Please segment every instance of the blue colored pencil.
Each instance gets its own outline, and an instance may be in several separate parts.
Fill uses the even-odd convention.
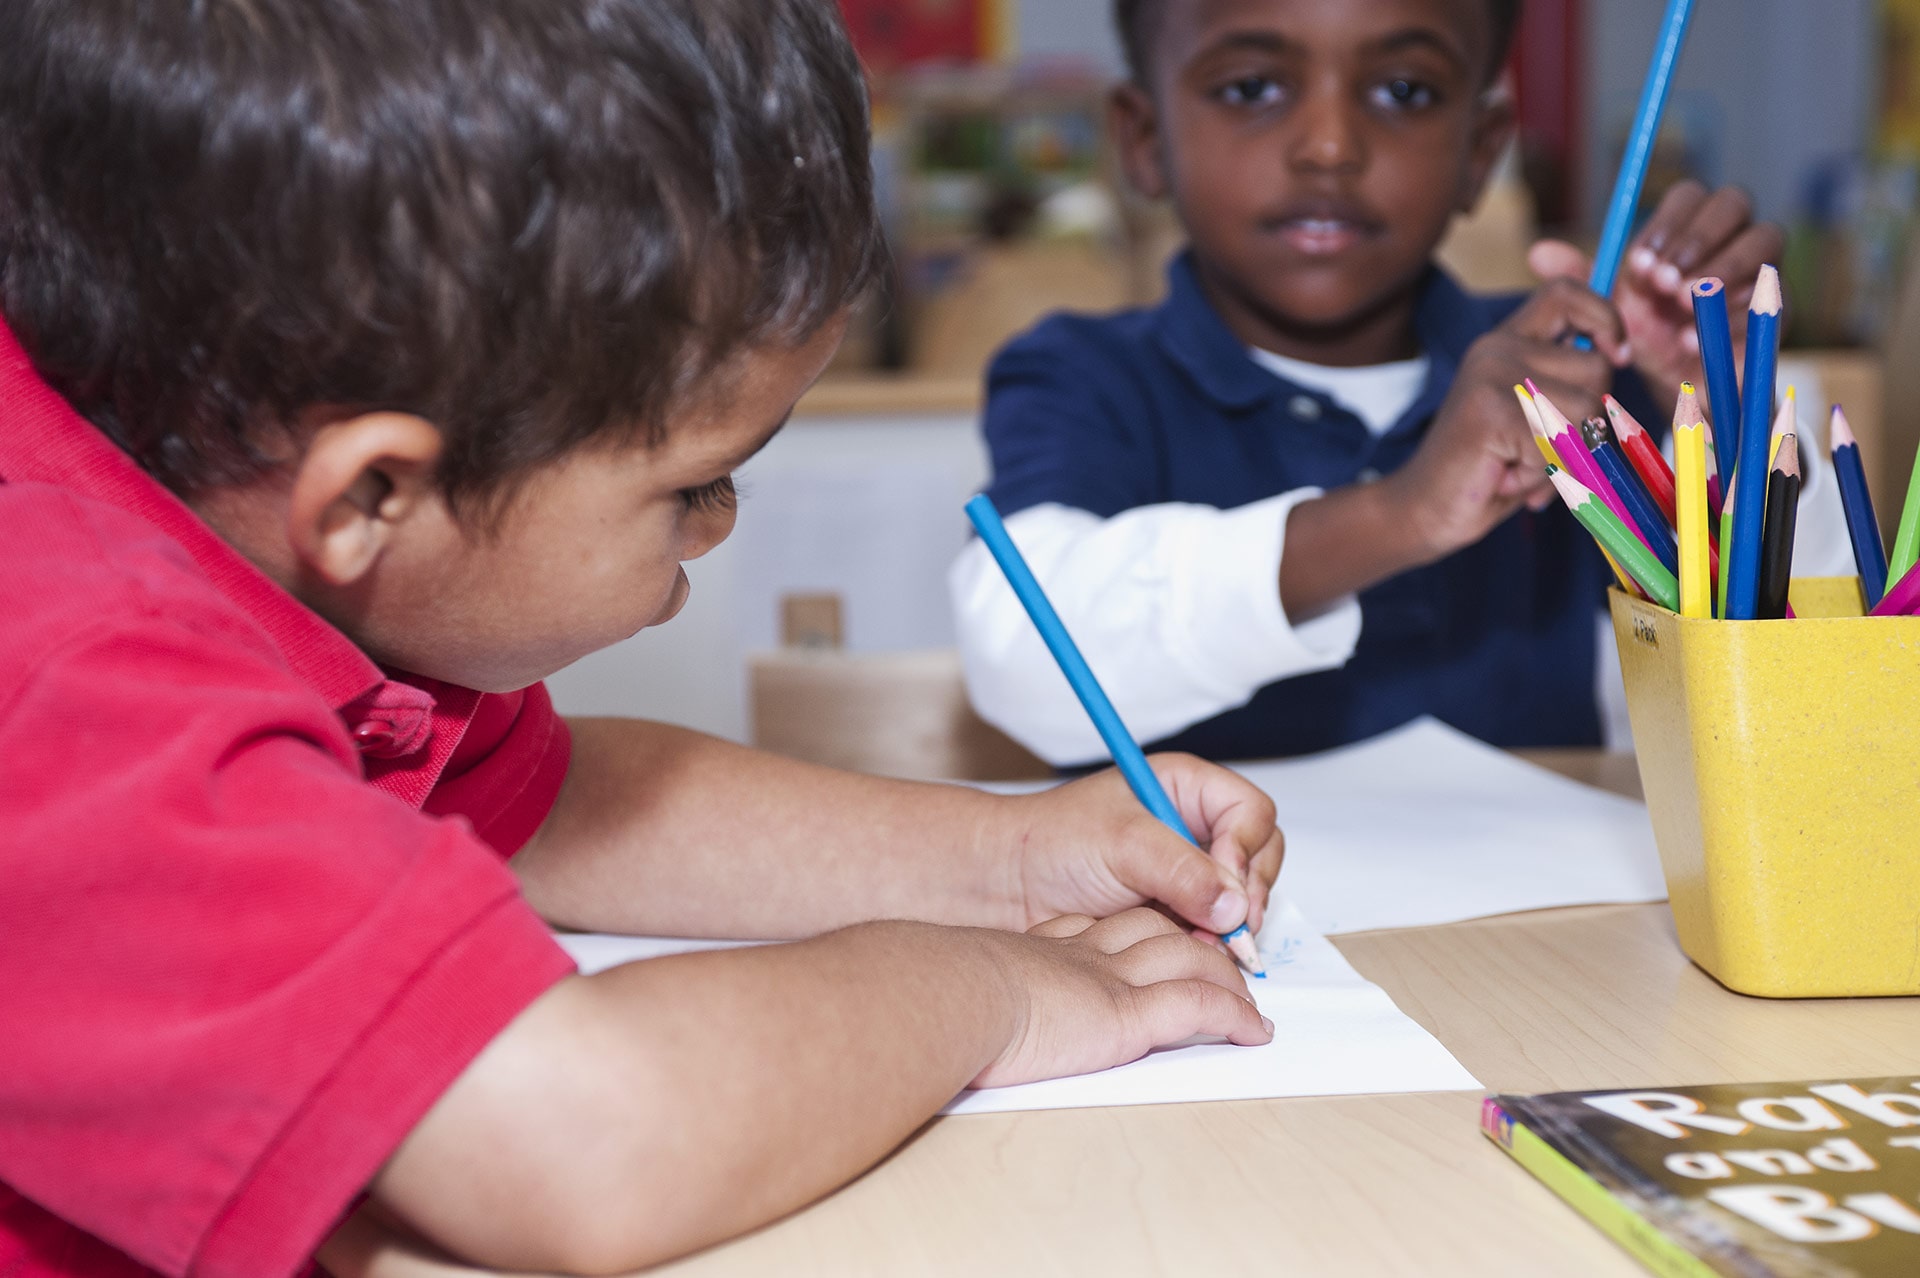
[[[1738,457],[1738,431],[1741,418],[1741,406],[1724,284],[1720,278],[1709,277],[1698,281],[1692,288],[1693,306],[1711,413],[1718,469],[1722,483],[1730,479]]]
[[[1607,476],[1641,532],[1643,539],[1662,564],[1677,577],[1679,573],[1678,547],[1673,535],[1652,496],[1617,444],[1602,438],[1592,450],[1596,462]]]
[[[984,493],[967,502],[965,512],[1002,571],[1087,713],[1132,792],[1153,815],[1189,842],[1199,846],[1150,767],[1148,761],[1119,716],[1005,528],[996,508]],[[1220,939],[1237,959],[1257,976],[1265,976],[1257,948],[1245,923]]]
[[[1837,404],[1832,407],[1829,438],[1832,459],[1867,608],[1875,607],[1885,595],[1888,563],[1857,441],[1841,408]]]
[[[1678,59],[1683,49],[1693,9],[1693,0],[1669,0],[1662,22],[1605,219],[1590,278],[1590,287],[1603,297],[1611,294],[1627,247]]]
[[[1768,485],[1769,447],[1782,298],[1777,270],[1771,265],[1761,266],[1749,312],[1738,459],[1733,470],[1738,482],[1733,525],[1733,546],[1722,545],[1722,558],[1730,556],[1725,616],[1731,620],[1752,620],[1758,615],[1764,515]]]

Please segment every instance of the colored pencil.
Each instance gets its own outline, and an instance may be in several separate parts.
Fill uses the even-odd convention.
[[[1798,499],[1801,482],[1797,436],[1791,432],[1781,437],[1769,471],[1758,616],[1762,619],[1778,619],[1788,616],[1788,599]]]
[[[984,493],[966,503],[966,513],[1018,597],[1093,723],[1133,793],[1158,819],[1190,842],[1198,845],[1057,614],[1005,527],[994,505]],[[1265,976],[1256,944],[1244,923],[1221,938],[1234,957],[1257,976]]]
[[[1719,570],[1716,574],[1716,616],[1723,619],[1727,617],[1726,606],[1729,567],[1732,557],[1730,552],[1735,510],[1732,498],[1738,487],[1738,480],[1736,476],[1729,481],[1727,499],[1723,506],[1719,521],[1721,553]]]
[[[1676,579],[1622,522],[1615,517],[1593,492],[1566,471],[1556,467],[1550,469],[1550,476],[1566,505],[1602,546],[1612,554],[1645,589],[1652,600],[1671,611],[1679,611],[1678,583]]]
[[[1836,404],[1831,410],[1829,443],[1836,476],[1866,605],[1870,609],[1878,603],[1886,591],[1888,564],[1857,441],[1840,406]]]
[[[1669,524],[1674,521],[1676,510],[1674,473],[1650,433],[1612,395],[1605,395],[1603,402],[1608,422],[1622,452]],[[1673,420],[1676,426],[1683,420],[1691,422],[1699,419],[1691,385],[1687,382],[1683,387]]]
[[[1789,385],[1774,417],[1767,444],[1767,457],[1772,458],[1777,452],[1780,439],[1788,433],[1797,434],[1797,394],[1795,386]]]
[[[1540,412],[1530,393],[1524,385],[1515,384],[1513,388],[1527,421],[1530,433],[1546,465],[1559,465],[1560,461],[1547,437],[1541,418]]]
[[[1617,444],[1605,436],[1605,422],[1595,417],[1587,423],[1582,435],[1597,463],[1626,506],[1643,541],[1668,571],[1677,574],[1679,569],[1677,546],[1666,522]]]
[[[1529,379],[1527,386],[1532,393],[1553,449],[1572,476],[1601,499],[1608,509],[1644,543],[1646,539],[1582,439],[1579,428],[1543,393]]]
[[[1678,528],[1680,611],[1684,618],[1711,618],[1713,610],[1714,575],[1708,552],[1709,545],[1705,479],[1705,426],[1698,420],[1691,425],[1677,425],[1674,433]]]
[[[1730,558],[1724,616],[1733,620],[1753,619],[1757,616],[1764,512],[1768,486],[1766,474],[1773,404],[1771,390],[1774,384],[1782,300],[1778,272],[1772,265],[1762,265],[1749,311],[1739,451],[1741,460],[1751,464],[1755,473],[1749,482],[1738,484],[1732,544],[1722,541],[1722,558]],[[1742,465],[1736,461],[1733,472],[1737,480]]]
[[[1676,66],[1687,36],[1694,0],[1669,0],[1654,49],[1606,214],[1589,281],[1592,291],[1604,297],[1611,294],[1629,241]]]
[[[1710,422],[1703,422],[1705,429],[1705,440],[1708,508],[1713,527],[1717,529],[1723,505],[1722,481],[1714,432]]]
[[[1908,616],[1920,611],[1920,566],[1908,571],[1893,587],[1888,590],[1879,603],[1871,609],[1869,616]]]
[[[1695,283],[1692,294],[1696,325],[1719,458],[1718,472],[1726,483],[1731,480],[1738,454],[1738,431],[1741,418],[1741,405],[1724,283],[1720,278],[1708,277]]]
[[[1909,487],[1889,557],[1889,580],[1901,581],[1920,558],[1920,454],[1916,454]]]
[[[1549,440],[1543,424],[1542,415],[1531,394],[1524,385],[1516,384],[1513,388],[1526,416],[1530,431],[1546,465],[1550,467],[1563,465]],[[1621,588],[1631,594],[1641,594],[1637,586],[1616,560],[1602,549],[1602,553]]]

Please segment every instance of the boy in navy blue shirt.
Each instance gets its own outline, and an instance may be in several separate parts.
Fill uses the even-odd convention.
[[[1547,283],[1530,297],[1473,298],[1431,262],[1454,215],[1472,207],[1514,128],[1500,75],[1519,0],[1118,0],[1117,17],[1133,74],[1113,96],[1110,121],[1129,180],[1146,196],[1170,199],[1190,237],[1161,306],[1107,317],[1055,316],[1011,344],[991,367],[985,428],[995,473],[990,493],[1132,728],[1143,739],[1220,758],[1296,754],[1366,738],[1426,713],[1501,746],[1598,745],[1596,618],[1608,570],[1553,495],[1510,388],[1529,375],[1575,418],[1594,413],[1609,386],[1646,423],[1661,423],[1682,378],[1698,378],[1687,286],[1708,273],[1746,286],[1783,244],[1778,228],[1752,222],[1744,194],[1683,183],[1665,197],[1632,248],[1615,303],[1585,289],[1586,259],[1568,244],[1536,244],[1529,261]],[[979,711],[1057,765],[1091,762],[1104,752],[977,543],[955,564],[951,582],[971,691]]]

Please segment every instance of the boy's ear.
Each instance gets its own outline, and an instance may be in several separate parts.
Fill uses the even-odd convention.
[[[1163,199],[1170,186],[1165,169],[1157,110],[1150,93],[1129,79],[1113,89],[1108,98],[1108,123],[1121,166],[1130,184],[1147,199]]]
[[[433,477],[444,446],[440,432],[424,419],[406,413],[376,412],[348,417],[322,426],[313,434],[297,467],[288,501],[289,541],[303,570],[331,586],[344,587],[360,582],[409,523],[445,512]]]
[[[1503,71],[1481,96],[1477,105],[1470,160],[1457,211],[1463,213],[1471,212],[1478,203],[1486,185],[1506,149],[1516,134],[1518,122],[1514,84],[1511,71]]]

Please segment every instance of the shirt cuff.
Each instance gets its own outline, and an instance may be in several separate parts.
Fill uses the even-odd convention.
[[[1171,615],[1191,621],[1173,628],[1169,638],[1188,670],[1204,671],[1224,689],[1238,690],[1242,701],[1253,691],[1280,679],[1337,668],[1351,657],[1361,632],[1362,618],[1357,596],[1346,595],[1313,617],[1295,624],[1280,603],[1279,578],[1290,514],[1297,504],[1323,496],[1321,488],[1302,488],[1203,518],[1170,525]]]

